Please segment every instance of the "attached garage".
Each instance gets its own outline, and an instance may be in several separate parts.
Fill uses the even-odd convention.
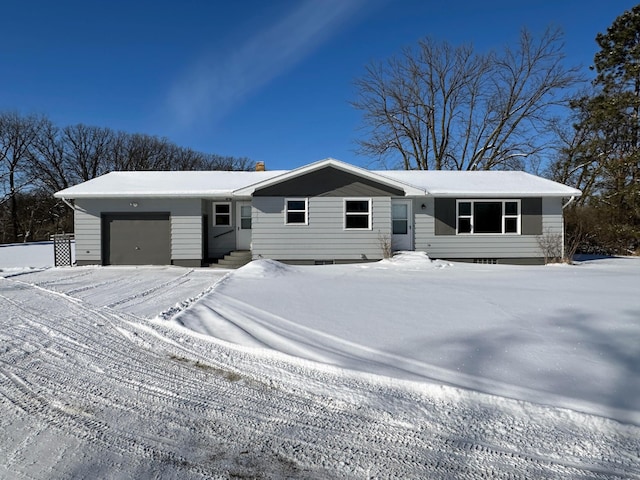
[[[154,212],[152,213],[108,213],[102,215],[102,233],[103,265],[166,265],[171,264],[171,233],[170,214],[166,212]]]

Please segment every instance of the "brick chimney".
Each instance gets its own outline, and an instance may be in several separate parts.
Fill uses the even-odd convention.
[[[265,171],[265,163],[262,161],[257,161],[255,165],[255,171]]]

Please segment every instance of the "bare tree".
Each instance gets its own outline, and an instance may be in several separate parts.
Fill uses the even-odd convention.
[[[107,128],[88,126],[81,124],[69,126],[62,129],[62,139],[66,164],[70,173],[75,177],[74,181],[86,181],[111,171],[110,154],[113,131]]]
[[[34,144],[42,119],[35,116],[22,117],[15,112],[0,114],[0,180],[2,184],[3,194],[1,203],[8,202],[8,214],[9,218],[8,225],[4,225],[5,234],[10,242],[16,242],[19,238],[18,203],[18,194],[29,185],[32,179],[29,175],[27,166],[33,152]],[[7,230],[11,232],[7,235]]]
[[[574,201],[576,205],[584,205],[594,193],[600,190],[603,171],[603,166],[600,160],[607,148],[601,137],[584,121],[587,117],[588,113],[575,102],[571,102],[573,109],[572,113],[564,121],[551,125],[556,139],[555,149],[556,153],[555,157],[549,164],[545,176],[561,183],[574,186],[582,191],[582,195]],[[583,93],[578,98],[584,98],[589,94]]]
[[[255,163],[246,157],[223,156],[215,154],[203,154],[197,167],[197,169],[204,170],[226,170],[247,171],[255,170]]]
[[[573,131],[568,133],[556,161],[551,164],[551,172],[554,178],[582,189],[583,193],[575,210],[568,213],[568,229],[588,231],[590,235],[580,246],[580,251],[614,254],[638,253],[640,249],[640,70],[638,66],[640,62],[640,5],[636,5],[616,18],[606,32],[597,34],[595,39],[600,48],[594,57],[593,70],[596,74],[590,90],[582,93],[572,102],[573,112]]]
[[[0,112],[0,243],[44,239],[51,233],[69,230],[72,226],[72,214],[66,206],[52,198],[52,193],[114,170],[243,170],[252,169],[253,163],[249,159],[198,152],[188,148],[179,147],[167,139],[143,134],[133,134],[80,124],[63,128],[58,127],[45,117]]]
[[[554,120],[553,107],[568,104],[563,92],[581,81],[577,68],[565,68],[562,35],[558,30],[548,28],[538,40],[522,30],[517,49],[505,48],[501,53],[477,54],[470,45],[456,47],[427,38],[419,42],[417,48],[407,48],[398,56],[381,63],[373,63],[368,66],[364,76],[355,82],[359,94],[352,105],[363,112],[365,138],[358,141],[360,153],[384,160],[399,161],[405,169],[446,169],[471,170],[531,167],[537,155],[549,146],[548,125]]]
[[[171,143],[168,139],[144,134],[129,134],[120,132],[118,140],[119,154],[116,156],[117,160],[113,166],[114,170],[124,170],[128,171],[137,170],[173,170],[172,166],[176,149],[175,145]]]
[[[55,192],[67,188],[77,180],[72,178],[67,163],[67,156],[65,153],[65,145],[61,138],[60,131],[50,120],[46,119],[41,122],[40,128],[34,142],[34,146],[30,161],[31,176],[34,180],[38,184],[51,194]]]

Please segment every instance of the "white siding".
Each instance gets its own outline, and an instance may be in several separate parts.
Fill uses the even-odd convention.
[[[156,212],[169,212],[171,223],[171,260],[196,260],[202,258],[202,208],[200,199],[124,199],[76,199],[75,217],[76,261],[87,263],[102,263],[101,214],[106,213],[133,213]],[[138,207],[131,206],[134,201]]]
[[[89,202],[85,200],[81,202],[77,200],[74,216],[75,254],[76,262],[98,263],[102,263],[101,230],[101,221],[100,214],[95,215],[91,209],[87,210],[85,205]]]
[[[390,235],[390,222],[391,208],[390,197],[372,197],[372,228],[368,230],[344,230],[344,199],[340,197],[310,197],[308,207],[308,225],[284,225],[284,197],[253,197],[252,237],[252,249],[254,256],[284,260],[347,260],[378,259],[382,258],[382,249],[380,243],[380,235]]]
[[[189,259],[201,259],[202,255],[202,215],[177,215],[171,214],[171,252],[172,260]]]

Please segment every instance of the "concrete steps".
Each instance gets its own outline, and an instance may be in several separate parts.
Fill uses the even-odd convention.
[[[251,251],[247,250],[239,250],[237,251],[233,251],[226,255],[215,263],[210,265],[211,267],[224,268],[229,268],[233,269],[241,267],[249,263],[252,259],[252,255]]]

